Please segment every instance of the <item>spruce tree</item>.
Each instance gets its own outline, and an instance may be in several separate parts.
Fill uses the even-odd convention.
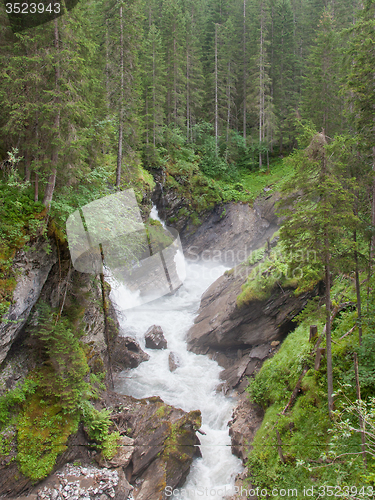
[[[283,205],[288,207],[283,212],[285,219],[280,232],[281,239],[285,247],[290,253],[291,261],[295,260],[295,266],[302,266],[299,257],[302,251],[304,256],[311,255],[311,251],[316,252],[317,260],[303,262],[302,271],[309,269],[309,274],[324,277],[325,291],[326,319],[325,323],[326,341],[328,397],[328,410],[331,417],[333,409],[333,377],[331,343],[331,274],[340,261],[340,247],[347,238],[349,230],[357,221],[352,209],[353,201],[353,194],[345,188],[339,166],[329,152],[325,133],[315,133],[309,145],[305,150],[296,152],[291,159],[295,169],[295,174],[285,187]]]

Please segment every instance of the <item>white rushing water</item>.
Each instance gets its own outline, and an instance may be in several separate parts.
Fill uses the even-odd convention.
[[[128,292],[123,285],[115,287],[112,281],[111,299],[117,310],[122,311],[119,318],[124,335],[134,337],[150,356],[150,360],[142,363],[137,368],[121,373],[115,388],[118,392],[140,398],[155,396],[160,396],[164,402],[187,411],[199,409],[202,414],[202,429],[207,435],[200,435],[202,458],[195,459],[186,483],[178,492],[168,492],[170,497],[175,499],[207,497],[211,499],[221,500],[227,495],[234,492],[234,478],[242,469],[241,461],[232,455],[227,424],[236,401],[216,392],[216,388],[220,383],[219,374],[222,369],[218,364],[207,357],[187,351],[186,344],[186,334],[193,322],[199,307],[201,295],[226,269],[222,266],[210,268],[198,263],[187,263],[186,267],[187,277],[180,289],[172,295],[166,295],[152,302],[137,306],[137,297]],[[144,333],[151,325],[161,325],[169,347],[164,350],[145,349]],[[176,354],[180,365],[174,372],[170,372],[168,358],[171,351]],[[136,306],[129,310],[129,306]]]

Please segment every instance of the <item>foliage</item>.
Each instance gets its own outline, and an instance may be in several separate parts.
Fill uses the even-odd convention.
[[[69,322],[65,319],[56,320],[49,307],[45,304],[40,304],[39,309],[39,327],[36,335],[43,347],[43,351],[46,358],[44,365],[38,373],[38,385],[43,388],[44,393],[59,398],[60,403],[62,408],[67,411],[75,411],[78,403],[81,399],[83,395],[88,389],[88,385],[84,378],[89,370],[84,352],[79,341],[69,326]]]
[[[30,185],[24,183],[19,180],[17,176],[17,171],[14,171],[11,177],[5,181],[0,179],[0,318],[7,312],[11,303],[16,282],[15,272],[12,268],[13,259],[16,251],[26,245],[29,241],[37,236],[43,229],[45,225],[43,218],[44,214],[44,207],[41,203],[33,201]]]
[[[33,481],[37,481],[47,476],[53,469],[57,456],[67,448],[66,443],[69,436],[78,430],[78,415],[73,413],[66,413],[63,407],[59,404],[55,398],[46,398],[38,393],[36,393],[23,408],[23,412],[19,415],[17,426],[17,460],[20,466],[20,471]]]
[[[120,436],[119,432],[115,431],[110,433],[109,429],[112,425],[110,418],[111,412],[106,409],[100,411],[94,408],[94,406],[88,401],[84,401],[79,405],[82,418],[82,420],[88,433],[90,439],[94,441],[97,448],[101,450],[105,458],[110,459],[115,455],[118,447]]]
[[[31,378],[27,378],[23,384],[18,384],[14,389],[7,392],[2,396],[0,398],[0,430],[7,426],[11,421],[11,417],[21,408],[23,404],[30,395],[34,394],[37,385],[36,381]]]
[[[251,484],[269,489],[271,480],[279,488],[297,488],[300,493],[304,487],[316,489],[325,485],[336,485],[347,489],[354,485],[359,488],[374,484],[374,460],[370,454],[372,445],[373,405],[374,390],[372,373],[373,365],[374,336],[370,329],[364,324],[362,347],[358,348],[358,335],[356,331],[343,337],[356,323],[356,311],[343,311],[337,316],[332,327],[335,404],[332,422],[328,417],[325,401],[327,396],[326,381],[326,361],[324,357],[318,371],[313,369],[313,344],[308,343],[310,324],[317,324],[319,333],[323,330],[324,310],[318,300],[312,300],[298,318],[299,325],[284,341],[279,351],[269,360],[265,361],[260,371],[249,383],[248,391],[252,400],[262,406],[265,411],[263,422],[255,437],[247,465],[251,471]],[[353,281],[338,276],[333,283],[332,297],[340,297],[340,301],[350,301],[356,296]],[[368,416],[368,469],[364,469],[361,453],[361,442],[358,419],[359,411]],[[356,398],[353,359],[353,350],[358,352],[361,390],[363,399],[361,403],[352,403]],[[304,366],[310,367],[303,379],[296,401],[288,413],[282,414]],[[280,461],[276,428],[281,438],[281,449],[285,462]],[[324,337],[320,346],[324,347]]]
[[[314,287],[321,278],[319,274],[315,272],[313,267],[308,264],[309,259],[314,266],[314,253],[312,256],[307,253],[300,252],[298,256],[291,252],[287,252],[283,245],[279,244],[276,248],[272,249],[268,255],[251,271],[246,281],[242,286],[242,291],[237,298],[237,304],[239,308],[254,300],[262,301],[268,299],[272,292],[277,285],[282,288],[295,288],[296,295]],[[251,255],[250,265],[260,260],[261,251],[259,257]],[[300,266],[295,265],[295,261],[299,261]]]

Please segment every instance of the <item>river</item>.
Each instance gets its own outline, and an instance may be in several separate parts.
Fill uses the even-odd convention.
[[[167,295],[148,303],[137,306],[137,297],[128,292],[123,285],[114,286],[112,281],[111,299],[117,311],[123,335],[135,338],[150,356],[149,361],[141,363],[137,368],[124,372],[119,375],[115,388],[117,392],[139,398],[158,396],[167,404],[188,411],[199,409],[202,414],[202,430],[207,435],[200,435],[202,458],[195,458],[185,485],[179,491],[175,491],[170,496],[175,499],[192,498],[206,498],[221,500],[234,491],[235,476],[243,470],[241,461],[231,454],[230,440],[227,424],[236,401],[215,390],[221,382],[219,374],[222,369],[216,362],[203,355],[197,355],[187,350],[186,343],[186,333],[193,322],[199,307],[201,295],[226,269],[222,266],[208,267],[200,263],[186,262],[186,278],[182,286],[172,295]],[[164,350],[145,349],[144,333],[152,325],[161,325],[169,347]],[[168,357],[171,351],[176,355],[180,366],[173,373],[169,369]],[[136,306],[129,309],[130,304]]]

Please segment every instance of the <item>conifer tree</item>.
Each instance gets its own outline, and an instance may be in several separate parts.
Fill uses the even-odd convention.
[[[325,283],[325,293],[326,319],[325,323],[327,366],[328,400],[328,410],[331,417],[333,409],[333,377],[331,343],[331,273],[340,260],[340,247],[347,238],[347,229],[353,227],[357,221],[352,210],[353,195],[345,188],[342,178],[342,174],[332,157],[327,151],[327,140],[324,132],[314,135],[309,145],[305,150],[296,152],[291,159],[295,167],[295,174],[291,180],[286,186],[284,192],[288,195],[283,202],[283,206],[292,206],[282,211],[286,217],[280,232],[281,238],[286,249],[291,252],[291,261],[297,250],[307,255],[310,250],[315,250],[318,260],[311,262],[306,262],[305,266],[316,271],[316,277],[323,274]]]
[[[303,91],[302,110],[303,117],[311,120],[317,128],[324,128],[327,135],[332,137],[342,129],[343,101],[339,96],[340,86],[340,59],[339,40],[335,27],[332,11],[325,11],[320,21],[315,45],[312,49],[309,57],[304,89]]]
[[[352,30],[352,34],[349,44],[349,62],[350,66],[347,86],[353,97],[351,101],[354,118],[361,142],[363,148],[371,159],[373,174],[372,188],[371,215],[372,232],[371,243],[371,254],[373,258],[375,254],[375,95],[374,91],[375,71],[375,0],[365,0],[363,10],[359,15],[358,21]]]

